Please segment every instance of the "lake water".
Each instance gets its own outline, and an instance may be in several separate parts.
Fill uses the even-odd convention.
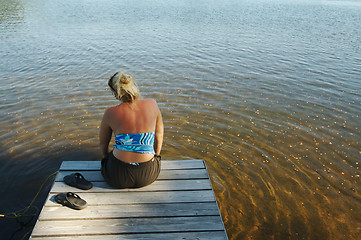
[[[22,209],[29,204],[47,176],[57,170],[63,160],[99,160],[98,143],[98,129],[102,115],[107,106],[118,104],[107,87],[107,80],[115,71],[122,70],[136,79],[143,96],[156,98],[162,111],[165,125],[165,140],[162,155],[164,159],[205,159],[227,231],[230,239],[361,239],[361,187],[360,183],[361,147],[361,1],[252,0],[138,0],[0,0],[0,214]],[[35,218],[24,228],[14,220],[0,218],[0,239],[21,239],[33,226]],[[50,187],[49,182],[34,204],[40,209]]]

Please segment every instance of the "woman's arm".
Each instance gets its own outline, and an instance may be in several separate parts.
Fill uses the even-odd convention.
[[[110,128],[107,118],[108,120],[108,111],[105,111],[103,118],[101,122],[100,128],[99,139],[99,144],[101,152],[103,158],[106,157],[109,151],[109,143],[111,139],[112,135],[112,131],[111,126]]]
[[[155,139],[154,144],[155,154],[160,155],[161,150],[163,142],[164,127],[162,117],[160,110],[157,116],[156,122],[155,135]]]

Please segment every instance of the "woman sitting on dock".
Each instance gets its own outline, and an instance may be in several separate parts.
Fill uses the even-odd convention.
[[[100,147],[103,157],[101,171],[104,178],[110,185],[120,188],[133,188],[142,187],[150,184],[155,181],[159,174],[160,170],[160,155],[163,139],[163,123],[162,116],[156,101],[153,99],[139,99],[139,91],[131,76],[127,76],[122,73],[116,72],[110,79],[108,84],[117,99],[121,102],[119,105],[108,108],[105,112],[100,127]],[[114,149],[109,152],[109,144],[114,131],[115,139]]]

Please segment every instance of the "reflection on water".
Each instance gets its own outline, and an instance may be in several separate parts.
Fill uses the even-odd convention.
[[[240,1],[145,1],[109,0],[99,1],[79,0],[22,1],[8,0],[1,2],[0,33],[0,53],[2,57],[0,68],[0,132],[1,136],[0,153],[1,192],[0,213],[18,210],[29,203],[46,177],[56,170],[63,160],[99,160],[98,145],[98,127],[105,108],[116,103],[106,85],[107,79],[119,68],[136,78],[144,97],[156,97],[164,116],[165,128],[165,141],[162,153],[164,159],[180,159],[201,158],[206,160],[226,228],[230,239],[359,239],[361,235],[360,222],[361,199],[360,192],[360,166],[361,61],[360,57],[361,13],[356,6],[332,4],[328,1],[316,3],[309,1],[290,2]],[[19,226],[14,222],[2,220],[1,235],[10,237]],[[28,231],[31,226],[15,232],[15,239]],[[45,189],[36,204],[40,207],[46,195]]]
[[[23,17],[22,13],[23,7],[21,3],[15,0],[2,0],[0,3],[0,10],[1,8],[0,15],[0,21],[1,25],[0,26],[0,30],[7,29],[7,31],[12,31],[10,30],[14,24],[20,23],[23,21]]]

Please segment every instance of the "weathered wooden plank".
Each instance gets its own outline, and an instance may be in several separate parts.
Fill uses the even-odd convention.
[[[106,194],[102,193],[94,193],[84,192],[77,194],[82,198],[87,201],[88,205],[96,205],[119,204],[130,204],[135,203],[139,204],[148,203],[171,203],[194,202],[207,202],[216,201],[212,190],[203,190],[201,191],[176,191],[154,192],[111,192]],[[45,203],[46,206],[58,206],[60,205],[53,200],[54,195],[49,195],[47,200]]]
[[[161,163],[161,170],[182,169],[198,169],[205,168],[205,166],[203,160],[162,160]],[[101,165],[101,161],[63,161],[60,167],[60,170],[99,170]]]
[[[181,170],[175,169],[177,170],[162,170],[159,175],[158,180],[169,180],[190,179],[206,179],[208,178],[208,174],[206,170],[207,169],[179,169]],[[58,173],[58,174],[55,180],[56,181],[63,181],[63,177],[70,174],[77,172],[81,173],[87,180],[92,181],[104,181],[104,179],[102,175],[101,174],[100,170],[96,171],[97,170],[87,171],[73,171],[63,170]]]
[[[34,230],[32,236],[38,236],[75,235],[87,234],[85,235],[98,234],[108,234],[131,233],[148,233],[171,232],[208,231],[206,230],[212,231],[223,230],[224,228],[219,216],[200,216],[198,217],[179,217],[171,218],[167,217],[159,218],[140,218],[118,219],[85,220],[80,220],[42,221],[38,221],[37,226]]]
[[[171,233],[158,233],[136,234],[130,234],[110,235],[106,235],[84,236],[85,235],[80,236],[62,237],[53,237],[55,236],[47,237],[39,237],[33,236],[33,239],[44,240],[100,240],[98,239],[105,240],[226,240],[227,238],[224,231],[209,231],[207,232],[193,232]]]
[[[165,239],[228,239],[225,231],[205,165],[203,160],[163,160],[161,173],[157,181],[146,187],[138,189],[117,189],[107,185],[100,173],[100,161],[79,161],[63,162],[59,173],[44,206],[32,235],[32,239],[83,239],[87,240],[102,239]],[[75,210],[62,206],[54,201],[54,195],[59,192],[66,192],[69,191],[75,192],[88,202],[88,207],[80,211]],[[80,172],[89,180],[93,182],[94,187],[90,190],[84,191],[65,185],[62,181],[64,176],[74,172]]]
[[[105,192],[103,193],[110,192],[127,192],[131,191],[133,192],[156,191],[168,191],[191,190],[212,190],[211,182],[207,179],[199,179],[197,180],[171,180],[157,181],[145,187],[140,188],[128,189],[119,189],[112,187],[105,182],[93,182],[93,187],[89,190],[81,190],[74,187],[69,186],[62,182],[55,182],[53,188],[51,189],[51,193],[64,192]]]
[[[155,217],[188,216],[205,216],[218,215],[219,213],[217,207],[216,202],[205,202],[201,203],[186,203],[164,204],[143,204],[115,205],[108,205],[90,206],[80,211],[75,211],[72,209],[65,207],[59,205],[55,207],[46,207],[45,206],[38,220],[82,219],[95,219],[114,218]]]

